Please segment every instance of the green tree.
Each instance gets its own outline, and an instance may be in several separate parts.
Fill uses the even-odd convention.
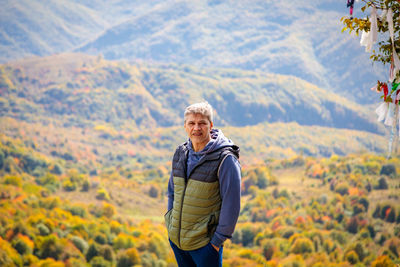
[[[82,192],[88,192],[90,188],[90,183],[88,179],[86,179],[85,181],[84,179],[81,189]]]
[[[63,189],[66,191],[75,191],[77,187],[76,183],[68,179],[69,180],[65,180],[62,185]]]
[[[85,240],[78,236],[71,236],[70,239],[73,244],[83,253],[87,253],[86,252],[88,248],[88,244]]]
[[[381,175],[394,176],[392,177],[396,176],[396,169],[395,165],[391,164],[385,164],[387,165],[383,165],[381,169],[380,174]]]
[[[12,246],[17,250],[19,254],[23,255],[24,254],[31,254],[32,252],[32,250],[26,242],[20,238],[16,238],[12,240]]]
[[[356,234],[358,232],[359,224],[359,219],[355,216],[354,216],[350,218],[346,226],[346,230],[351,233]]]
[[[89,262],[95,257],[99,255],[99,251],[98,246],[94,243],[92,243],[89,247],[89,248],[86,254],[86,260]]]
[[[57,175],[61,175],[63,172],[63,171],[60,165],[56,163],[55,165],[54,163],[54,165],[50,172]]]
[[[385,178],[383,177],[381,177],[378,181],[378,186],[377,184],[376,189],[381,190],[389,189],[387,188],[389,187],[387,182]]]
[[[299,238],[297,239],[296,239],[292,246],[290,250],[292,253],[299,254],[312,253],[313,251],[313,245],[312,241],[307,238]]]
[[[91,259],[90,264],[93,267],[111,267],[112,265],[112,264],[103,258],[104,257],[98,256],[96,256]]]
[[[263,254],[266,260],[271,260],[275,249],[274,243],[270,240],[269,240],[264,244],[263,249]]]
[[[160,194],[160,190],[161,191],[159,187],[156,185],[151,185],[149,191],[149,196],[153,198],[158,198]]]
[[[44,237],[44,241],[39,249],[39,254],[41,259],[52,258],[58,260],[60,257],[63,251],[63,245],[61,244],[59,239],[54,235],[51,235]]]
[[[0,169],[2,169],[4,164],[4,158],[5,158],[4,154],[2,150],[0,150]]]
[[[130,267],[140,263],[140,259],[139,254],[136,248],[129,248],[131,249],[124,250],[119,253],[118,258],[117,267]]]
[[[353,250],[352,250],[347,253],[346,252],[345,259],[345,260],[352,264],[352,265],[356,264],[359,260],[357,253]]]
[[[7,185],[13,185],[17,187],[21,187],[22,185],[22,179],[18,176],[6,176],[3,183]]]
[[[151,233],[149,242],[148,243],[148,251],[156,254],[159,259],[163,259],[167,257],[168,249],[167,243],[166,245],[163,238],[160,234],[153,232],[155,233]]]
[[[254,231],[250,225],[247,225],[241,229],[242,235],[242,242],[243,246],[248,247],[246,246],[250,246],[254,243],[253,242],[255,235]]]
[[[335,192],[336,192],[343,196],[343,195],[347,195],[348,193],[349,187],[347,183],[345,182],[343,182],[339,184],[335,187]]]
[[[102,200],[110,200],[110,197],[108,191],[104,188],[100,188],[97,192],[96,197],[97,199]]]
[[[106,260],[112,263],[115,259],[115,257],[113,249],[110,245],[104,245],[99,248],[99,255],[103,257]]]

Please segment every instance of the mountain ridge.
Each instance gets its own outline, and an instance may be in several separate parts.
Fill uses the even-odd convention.
[[[161,162],[166,162],[176,145],[187,139],[182,128],[183,109],[189,104],[203,100],[209,101],[214,108],[215,114],[214,126],[226,130],[228,136],[242,147],[244,162],[253,162],[266,157],[291,157],[299,153],[312,156],[342,155],[366,151],[385,152],[387,130],[372,117],[367,108],[296,77],[235,69],[199,68],[193,66],[170,64],[159,65],[105,60],[100,56],[68,53],[41,58],[33,58],[0,65],[0,106],[1,132],[16,138],[29,138],[26,140],[40,140],[45,154],[73,161],[86,161],[93,168],[96,157],[103,166],[105,158],[109,164],[138,166],[137,168],[152,168]]]
[[[297,78],[289,76],[231,69],[203,69],[189,66],[169,65],[150,66],[138,63],[132,64],[116,61],[108,61],[103,58],[78,54],[60,54],[50,57],[29,59],[1,65],[3,102],[3,106],[11,106],[10,101],[24,101],[28,106],[35,107],[45,116],[47,111],[61,116],[75,114],[87,121],[92,119],[118,124],[118,119],[133,119],[137,125],[144,123],[145,127],[152,125],[169,126],[180,124],[182,110],[190,103],[203,99],[209,101],[216,109],[216,120],[222,125],[244,126],[257,124],[263,122],[296,122],[303,125],[317,125],[341,128],[364,130],[376,133],[384,133],[383,129],[363,106]],[[31,116],[30,112],[23,112],[22,116]]]
[[[194,65],[198,67],[211,67],[236,68],[297,76],[327,90],[333,90],[359,103],[371,103],[377,98],[367,90],[373,86],[377,79],[386,80],[387,72],[378,64],[372,65],[368,55],[360,45],[358,40],[350,35],[341,33],[342,26],[339,20],[348,12],[344,4],[339,4],[333,0],[311,4],[305,0],[294,2],[284,2],[244,1],[240,2],[220,1],[196,2],[171,0],[146,3],[139,1],[114,2],[94,1],[78,1],[54,3],[48,8],[52,15],[46,18],[50,23],[46,23],[48,29],[41,28],[41,18],[37,16],[27,16],[31,21],[23,20],[18,14],[25,14],[28,7],[32,10],[40,9],[42,3],[33,1],[24,5],[11,4],[17,8],[4,8],[4,20],[0,20],[0,34],[4,37],[0,49],[3,62],[33,54],[44,56],[57,52],[76,51],[97,55],[102,54],[107,59],[123,59]],[[67,21],[68,16],[60,11],[65,6],[65,10],[73,9],[76,19]],[[10,31],[10,29],[23,29],[31,25],[35,27],[30,31]],[[24,43],[20,40],[18,36],[24,37]],[[28,48],[42,48],[37,51]],[[74,29],[72,34],[68,29]]]

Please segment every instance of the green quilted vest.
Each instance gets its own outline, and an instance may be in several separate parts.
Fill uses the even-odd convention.
[[[165,220],[170,240],[182,250],[194,250],[203,247],[209,243],[216,229],[219,219],[221,204],[219,185],[217,172],[221,161],[227,154],[233,154],[231,149],[227,147],[208,154],[203,157],[190,174],[188,178],[186,176],[186,166],[188,151],[186,147],[187,143],[178,147],[174,155],[173,162],[173,171],[174,197],[173,208],[165,214]]]

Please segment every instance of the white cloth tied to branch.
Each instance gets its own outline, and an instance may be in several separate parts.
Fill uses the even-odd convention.
[[[393,14],[393,12],[391,8],[390,7],[387,13],[387,19],[389,30],[390,35],[392,43],[392,45],[393,53],[392,51],[394,69],[392,74],[390,78],[389,79],[390,82],[393,82],[394,78],[395,78],[397,73],[400,69],[400,60],[397,54],[395,49],[394,36]]]
[[[372,44],[373,45],[371,41],[370,34],[371,33],[370,31],[368,32],[362,31],[361,39],[360,42],[361,46],[365,46],[365,51],[367,52],[371,52],[372,48]]]
[[[377,107],[376,112],[378,116],[378,121],[380,121],[384,120],[384,124],[390,126],[392,126],[395,121],[393,120],[395,119],[394,115],[395,107],[396,105],[392,103],[384,102]]]
[[[376,109],[375,112],[377,113],[378,117],[378,121],[381,121],[385,119],[386,117],[387,116],[389,103],[385,102],[381,103]]]
[[[378,31],[377,20],[377,11],[375,7],[373,6],[372,5],[370,21],[371,25],[370,27],[371,37],[370,37],[373,43],[375,43],[377,40]]]
[[[397,151],[397,146],[398,138],[400,135],[400,126],[399,129],[399,135],[395,134],[397,127],[398,123],[400,125],[399,105],[389,102],[383,102],[376,108],[376,112],[378,115],[378,121],[381,121],[385,119],[384,124],[392,127],[390,139],[389,144],[389,150],[388,157],[390,157],[392,153],[392,150]],[[398,97],[397,95],[396,100]]]
[[[388,126],[392,126],[394,121],[394,111],[395,105],[393,103],[389,103],[388,111],[386,117],[385,122],[384,120],[384,124]]]
[[[386,20],[388,10],[386,9],[384,9],[380,17],[380,20],[383,22],[387,21]]]
[[[378,30],[377,21],[377,12],[376,8],[372,5],[370,20],[369,18],[370,24],[370,29],[368,32],[362,31],[362,34],[360,42],[361,45],[366,47],[365,50],[367,52],[371,52],[373,44],[376,43],[377,39]]]

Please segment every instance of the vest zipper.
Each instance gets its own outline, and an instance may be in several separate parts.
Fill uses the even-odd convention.
[[[181,236],[181,232],[182,212],[184,199],[187,186],[187,184],[188,178],[186,173],[187,171],[187,166],[188,152],[190,151],[185,151],[184,154],[184,159],[186,163],[185,165],[184,163],[184,169],[185,179],[184,190],[182,196],[181,202],[179,226],[178,241],[179,246],[181,249],[181,242],[180,238]]]

